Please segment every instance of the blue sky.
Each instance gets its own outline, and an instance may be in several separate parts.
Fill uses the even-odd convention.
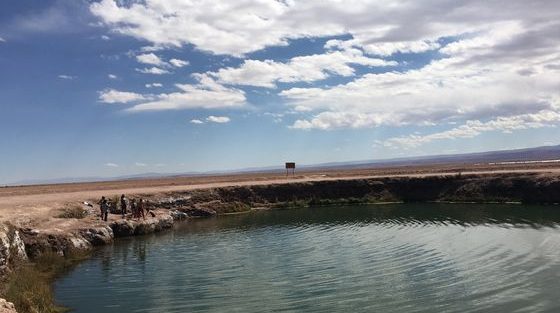
[[[559,144],[560,101],[560,7],[556,1],[511,1],[506,8],[500,1],[471,1],[463,3],[448,0],[410,1],[275,1],[271,0],[207,1],[152,0],[138,1],[5,0],[0,5],[0,184],[35,178],[43,179],[83,176],[114,176],[147,172],[181,172],[219,170],[282,164],[289,159],[304,164],[503,149]]]

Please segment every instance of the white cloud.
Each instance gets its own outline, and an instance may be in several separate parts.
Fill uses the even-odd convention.
[[[120,91],[112,89],[107,89],[99,92],[99,101],[105,103],[126,103],[138,101],[142,100],[146,100],[146,97],[142,95],[137,93],[131,92]]]
[[[142,53],[143,52],[154,52],[158,51],[165,50],[165,47],[159,46],[145,46],[141,48]]]
[[[303,107],[316,112],[313,116],[297,120],[291,127],[303,129],[315,128],[320,129],[374,127],[384,125],[398,126],[407,125],[429,125],[435,123],[477,119],[491,119],[538,112],[542,110],[560,111],[560,81],[557,70],[550,67],[549,60],[560,60],[560,41],[546,43],[541,46],[525,46],[511,50],[528,33],[516,22],[507,22],[478,35],[457,41],[441,49],[447,57],[432,62],[421,69],[377,74],[367,74],[349,83],[326,88],[293,88],[280,93],[292,107]]]
[[[76,78],[76,76],[67,75],[65,74],[60,74],[62,75],[58,75],[58,78],[66,80],[72,80]]]
[[[180,91],[171,93],[157,95],[154,100],[138,104],[127,110],[133,112],[146,111],[169,110],[204,108],[204,109],[229,108],[243,107],[246,103],[245,93],[241,90],[227,87],[217,83],[210,77],[206,75],[194,75],[199,80],[198,84],[175,84]]]
[[[230,118],[226,116],[216,116],[210,115],[212,116],[209,116],[205,119],[209,122],[218,123],[226,123],[230,122]]]
[[[182,67],[186,66],[190,64],[188,61],[180,60],[181,59],[176,59],[174,58],[169,60],[169,63],[176,67]]]
[[[112,74],[108,74],[108,78],[110,79],[114,79],[113,80],[118,78],[116,75]]]
[[[223,68],[216,72],[207,73],[216,78],[219,82],[227,84],[244,85],[273,88],[277,82],[288,83],[304,81],[309,82],[325,79],[332,75],[350,76],[354,75],[354,69],[349,65],[356,64],[373,67],[393,66],[398,64],[393,61],[386,61],[381,59],[365,57],[359,49],[349,49],[342,51],[332,51],[325,54],[319,54],[295,57],[284,63],[271,60],[247,60],[237,68]]]
[[[134,165],[138,167],[146,167],[147,165],[147,164],[139,162],[135,162],[135,163]]]
[[[110,40],[110,37],[106,35],[102,35],[101,38],[101,39],[106,41]]]
[[[340,128],[362,128],[379,126],[383,124],[383,119],[382,115],[361,113],[357,112],[322,112],[310,120],[299,120],[295,121],[291,128],[300,129],[319,129],[324,130]]]
[[[118,164],[109,162],[110,163],[106,163],[105,166],[110,167],[119,167],[119,166]]]
[[[6,42],[6,40],[4,38],[0,37],[0,42]]]
[[[325,46],[328,49],[338,48],[339,49],[362,48],[366,53],[381,56],[389,56],[397,52],[406,53],[418,53],[439,49],[440,45],[437,41],[433,40],[403,41],[368,44],[359,41],[355,39],[350,40],[329,40]]]
[[[197,119],[192,119],[190,122],[190,123],[195,124],[203,124],[205,123],[201,120]]]
[[[499,131],[506,133],[512,132],[516,130],[557,126],[560,124],[560,113],[548,110],[544,110],[537,113],[531,114],[526,114],[508,117],[502,117],[492,120],[486,122],[482,122],[478,120],[470,120],[458,127],[445,131],[424,135],[411,135],[391,138],[381,143],[382,146],[392,148],[414,148],[430,142],[441,140],[451,140],[463,138],[473,138],[486,132]]]
[[[299,114],[291,128],[308,129],[364,128],[381,126],[426,125],[456,123],[460,125],[468,121],[499,121],[546,112],[560,113],[560,15],[560,1],[542,0],[537,6],[521,0],[509,1],[507,6],[496,0],[474,0],[466,2],[447,0],[428,0],[422,3],[402,0],[376,1],[350,0],[267,1],[251,0],[228,1],[224,0],[176,1],[152,0],[127,5],[113,0],[103,0],[90,5],[90,11],[114,32],[134,37],[147,42],[146,53],[192,44],[197,49],[217,54],[240,56],[272,46],[288,46],[292,39],[327,37],[345,35],[344,40],[331,40],[326,43],[323,54],[293,57],[287,60],[245,60],[240,66],[224,68],[198,76],[199,84],[178,84],[179,92],[157,95],[154,99],[133,107],[132,111],[173,109],[242,107],[246,104],[245,92],[232,86],[241,85],[274,88],[280,83],[315,82],[335,75],[349,77],[356,75],[357,65],[374,67],[392,65],[386,61],[395,53],[414,54],[432,51],[433,53],[403,59],[399,71],[385,72],[371,71],[348,82],[333,86],[294,88],[278,92],[288,106],[287,111]],[[163,61],[154,71],[167,71],[171,64]],[[421,63],[426,57],[433,57],[427,66]],[[531,123],[523,117],[518,123]]]
[[[152,68],[147,68],[137,69],[135,70],[141,73],[158,75],[167,74],[171,73],[170,72],[166,70],[156,67],[150,67]]]
[[[183,67],[189,65],[189,62],[184,60],[173,58],[167,62],[163,60],[158,56],[152,52],[148,53],[141,54],[136,56],[136,60],[140,63],[151,65],[154,65],[154,67],[140,70],[142,72],[154,74],[159,74],[170,73],[166,70],[162,69],[163,68],[175,67],[178,68]],[[155,49],[147,49],[153,47],[143,47],[148,50],[145,52],[152,51],[158,51]]]
[[[144,85],[146,86],[144,87],[149,88],[158,88],[164,86],[160,83],[149,83]]]
[[[158,56],[153,53],[146,53],[148,54],[144,54],[138,55],[136,56],[136,60],[140,63],[158,66],[165,66],[168,64],[167,63],[160,59]]]
[[[144,40],[156,46],[179,47],[190,43],[199,49],[215,53],[239,56],[271,46],[287,45],[290,39],[333,36],[348,34],[352,37],[354,45],[359,45],[372,54],[386,55],[396,52],[419,52],[437,48],[439,38],[459,36],[465,33],[473,33],[497,22],[508,21],[523,21],[528,24],[543,22],[552,25],[557,23],[560,4],[553,0],[544,0],[538,5],[532,5],[522,0],[509,1],[506,7],[500,1],[474,0],[467,3],[447,0],[428,0],[421,4],[411,1],[318,0],[298,1],[221,0],[181,1],[153,0],[129,5],[111,0],[104,0],[90,5],[91,12],[116,32]]]

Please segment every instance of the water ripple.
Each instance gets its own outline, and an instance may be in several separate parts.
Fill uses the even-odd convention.
[[[514,215],[503,207],[496,207],[500,214],[487,208],[469,211],[464,207],[429,207],[408,204],[384,207],[311,208],[293,211],[267,212],[195,222],[165,234],[130,239],[100,250],[94,256],[56,284],[56,296],[60,302],[82,312],[329,312],[337,311],[374,312],[542,312],[558,310],[557,291],[560,286],[560,234],[556,226],[560,218],[553,212],[538,207],[536,217],[511,205]]]

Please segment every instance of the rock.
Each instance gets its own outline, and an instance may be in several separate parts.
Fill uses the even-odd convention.
[[[170,196],[165,198],[161,198],[154,201],[148,201],[147,204],[147,208],[153,209],[157,208],[161,208],[172,209],[178,207],[189,205],[192,203],[192,197],[189,195],[185,196],[183,195],[181,196],[174,197]]]
[[[87,250],[91,247],[91,243],[84,238],[80,236],[81,237],[76,236],[78,237],[73,237],[69,238],[70,241],[72,245],[73,249],[80,250]]]
[[[173,226],[174,220],[172,216],[170,215],[164,215],[159,217],[159,220],[156,226],[156,232],[159,231],[166,229],[172,228]]]
[[[119,220],[111,223],[110,227],[112,230],[115,237],[122,237],[134,235],[135,227],[135,226],[132,221],[124,219],[123,220]]]
[[[138,222],[135,231],[135,235],[141,235],[150,233],[159,232],[165,229],[169,229],[173,226],[174,218],[170,215],[164,214],[166,215],[159,215],[154,219],[150,219],[143,221]]]
[[[85,229],[78,232],[56,233],[46,233],[25,229],[21,231],[21,237],[25,247],[25,252],[29,258],[34,259],[40,256],[44,253],[53,252],[61,256],[65,256],[72,251],[77,250],[88,250],[92,246],[110,243],[113,237],[111,229],[108,226],[95,228]]]
[[[112,242],[114,235],[112,228],[108,226],[102,226],[104,227],[91,228],[80,231],[80,234],[83,239],[93,246],[105,245]]]
[[[62,256],[66,253],[71,245],[70,240],[62,236],[52,234],[40,233],[34,233],[22,232],[22,238],[25,244],[25,249],[26,253],[29,258],[34,259],[46,252],[50,251]]]
[[[172,210],[169,212],[171,216],[172,216],[174,220],[183,220],[187,218],[188,218],[188,214],[184,212],[182,212],[178,210]]]
[[[0,298],[0,313],[17,313],[17,312],[13,303],[12,303]]]
[[[139,235],[147,234],[156,232],[157,224],[157,220],[151,220],[150,218],[150,220],[137,223],[137,224],[134,230],[134,234]]]
[[[10,261],[16,259],[27,259],[27,254],[25,248],[24,242],[21,237],[19,231],[12,226],[5,224],[0,224],[0,274],[4,273],[8,270],[10,265]]]
[[[116,221],[110,224],[110,226],[112,229],[115,237],[122,237],[136,235],[140,235],[157,232],[162,231],[160,230],[171,228],[173,225],[174,219],[171,215],[165,214],[160,214],[153,218],[149,218],[145,220],[122,220]]]

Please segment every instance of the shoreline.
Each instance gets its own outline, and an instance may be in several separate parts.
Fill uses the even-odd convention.
[[[26,224],[17,219],[0,224],[0,274],[3,280],[17,267],[16,262],[31,263],[44,255],[55,254],[65,259],[76,253],[88,252],[97,246],[111,244],[116,238],[147,234],[171,229],[176,222],[186,222],[190,219],[220,215],[241,214],[257,210],[286,209],[309,206],[352,204],[380,204],[413,202],[460,203],[560,204],[560,175],[536,173],[504,173],[478,174],[435,175],[418,177],[412,176],[396,176],[373,178],[361,178],[296,181],[267,184],[245,184],[196,189],[182,189],[151,194],[134,194],[130,197],[141,197],[147,200],[147,207],[156,214],[144,220],[121,219],[119,214],[111,214],[110,222],[102,222],[97,218],[98,206],[87,208],[85,219],[64,219],[51,216],[44,220]],[[48,212],[60,212],[52,206]]]

